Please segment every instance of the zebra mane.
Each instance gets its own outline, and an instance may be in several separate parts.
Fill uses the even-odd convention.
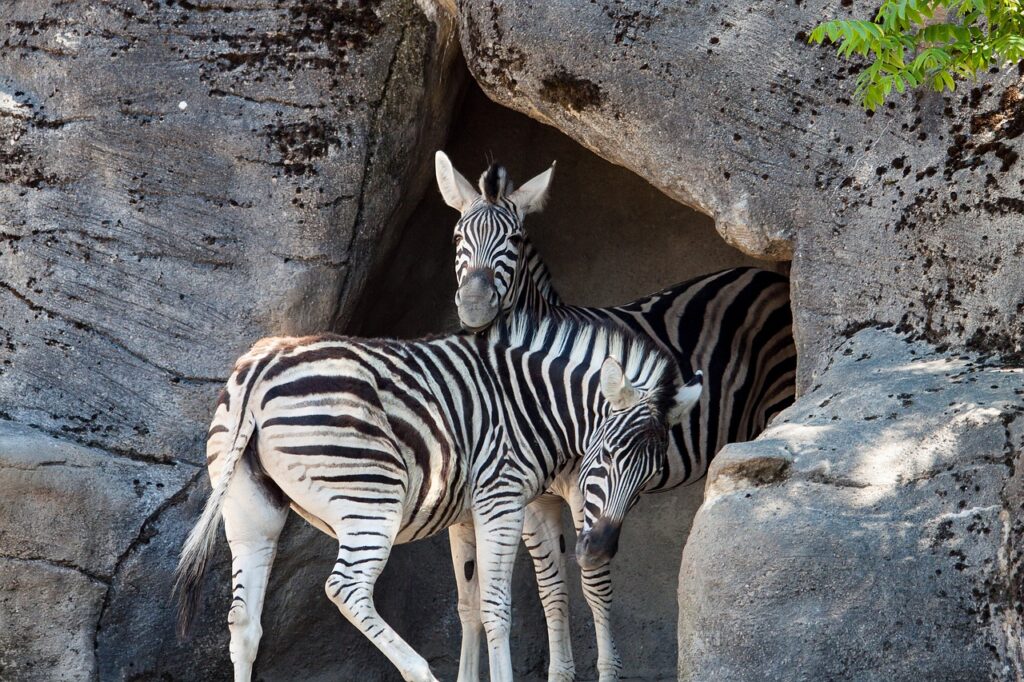
[[[561,305],[562,301],[554,288],[550,271],[524,229],[524,237],[522,249],[523,253],[523,258],[529,279],[533,284],[544,301],[551,305]]]
[[[674,397],[679,377],[675,362],[669,354],[646,337],[639,336],[608,321],[544,318],[539,320],[528,312],[514,312],[507,317],[505,324],[494,324],[488,334],[492,345],[504,345],[530,352],[550,352],[568,355],[571,360],[580,361],[596,353],[600,353],[600,360],[611,357],[618,361],[632,384],[646,394],[663,414],[667,411]]]
[[[479,188],[486,201],[492,204],[497,203],[503,199],[512,192],[513,186],[506,169],[501,165],[493,162],[481,176],[479,182]]]

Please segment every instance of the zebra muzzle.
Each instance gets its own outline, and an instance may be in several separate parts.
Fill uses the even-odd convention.
[[[500,307],[500,298],[494,283],[493,275],[488,271],[475,271],[467,276],[456,292],[455,300],[461,325],[465,330],[473,332],[480,331],[491,324],[498,314]]]
[[[588,569],[595,569],[611,561],[617,553],[621,524],[612,522],[607,519],[600,519],[591,530],[580,534],[576,548],[576,559],[581,568]]]

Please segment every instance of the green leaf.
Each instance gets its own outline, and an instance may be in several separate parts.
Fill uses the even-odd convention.
[[[812,29],[808,42],[822,44],[826,38],[834,45],[838,56],[847,59],[857,57],[865,60],[865,66],[857,76],[854,95],[866,109],[874,109],[881,105],[894,88],[899,94],[927,83],[938,91],[955,90],[957,79],[972,77],[993,66],[1007,67],[1024,60],[1024,0],[883,0],[871,21],[856,19],[836,19],[820,23]],[[946,20],[932,24],[935,16],[945,16]]]

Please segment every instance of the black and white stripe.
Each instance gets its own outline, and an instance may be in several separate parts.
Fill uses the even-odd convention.
[[[503,313],[525,310],[538,317],[613,323],[650,339],[671,355],[684,378],[691,379],[701,372],[706,379],[700,403],[683,424],[673,427],[664,466],[654,466],[653,458],[587,458],[579,473],[579,484],[586,492],[586,502],[572,499],[573,490],[554,490],[570,504],[581,533],[578,556],[587,567],[613,553],[621,520],[640,492],[659,492],[697,481],[704,475],[713,456],[727,443],[749,440],[761,432],[769,419],[793,401],[796,361],[787,279],[779,274],[756,268],[735,268],[689,280],[625,305],[603,309],[564,305],[552,287],[549,272],[525,233],[522,219],[544,201],[551,176],[550,168],[513,193],[476,192],[440,151],[436,158],[438,184],[447,203],[463,213],[455,228],[459,291],[470,290],[481,299],[480,284],[494,271],[494,287],[500,286],[500,303],[485,320],[478,309],[469,310],[458,296],[456,302],[463,326],[471,331],[484,329]],[[528,542],[540,577],[551,642],[551,680],[572,667],[571,653],[556,633],[566,627],[567,610],[558,606],[566,591],[557,562],[541,561],[537,557],[553,555],[550,546]],[[618,658],[610,632],[605,625],[611,598],[610,571],[602,570],[600,580],[584,569],[584,588],[597,624],[601,681],[617,679]],[[492,165],[482,178],[494,176],[509,177],[500,166]]]
[[[344,615],[386,654],[407,680],[434,680],[427,663],[376,614],[372,589],[394,544],[424,538],[451,526],[457,573],[479,585],[474,599],[460,599],[460,614],[472,627],[465,637],[479,648],[481,630],[487,634],[492,680],[511,680],[509,645],[511,571],[523,526],[524,506],[587,456],[587,447],[620,451],[657,449],[667,437],[669,423],[686,405],[676,395],[678,376],[670,357],[649,342],[608,326],[549,320],[535,325],[525,316],[515,316],[505,328],[482,335],[445,337],[420,341],[363,340],[332,336],[264,339],[239,359],[218,404],[208,438],[208,467],[215,489],[183,549],[177,576],[183,630],[192,618],[221,515],[232,554],[231,654],[237,680],[249,680],[261,633],[260,617],[269,571],[289,506],[338,539],[339,553],[325,589]]]

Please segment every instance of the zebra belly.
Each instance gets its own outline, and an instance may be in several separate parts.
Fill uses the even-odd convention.
[[[446,529],[452,525],[468,518],[470,511],[467,500],[470,496],[464,495],[450,474],[445,475],[438,471],[422,472],[414,466],[409,473],[409,494],[403,517],[402,525],[395,542],[399,544],[431,536]]]
[[[321,519],[314,516],[293,501],[290,505],[291,509],[310,524],[319,530],[332,537],[337,538],[336,533]]]

